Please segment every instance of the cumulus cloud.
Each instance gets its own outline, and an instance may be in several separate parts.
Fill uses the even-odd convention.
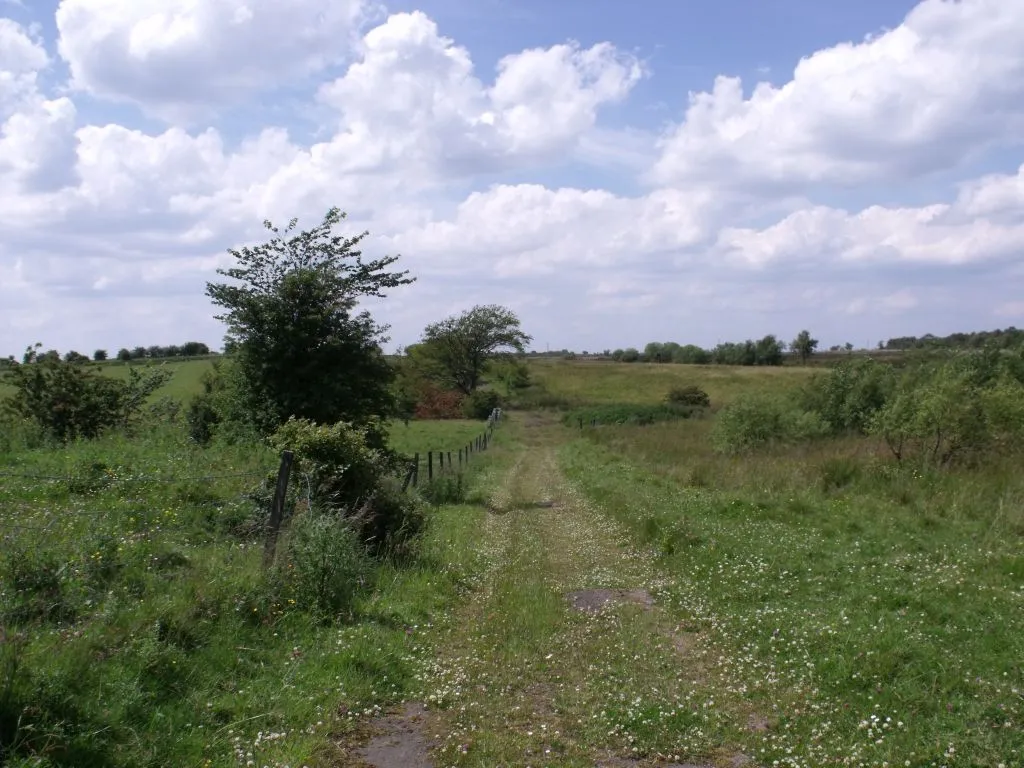
[[[583,49],[573,42],[502,57],[494,84],[486,87],[476,76],[469,52],[440,34],[436,24],[422,12],[394,14],[386,22],[367,33],[361,45],[361,59],[351,65],[344,76],[320,88],[320,101],[338,110],[340,132],[334,142],[349,144],[364,165],[360,169],[401,166],[408,170],[415,167],[438,168],[453,174],[507,168],[525,158],[542,159],[568,148],[595,124],[599,106],[624,99],[643,72],[638,61],[605,43]]]
[[[692,97],[686,119],[657,145],[646,129],[601,125],[605,108],[632,99],[645,67],[610,43],[566,43],[505,54],[492,72],[477,72],[470,53],[421,12],[395,14],[369,30],[363,25],[367,4],[303,0],[286,7],[266,0],[192,2],[63,0],[57,17],[73,90],[46,90],[52,63],[45,43],[8,19],[0,22],[0,303],[14,319],[0,334],[6,355],[39,338],[60,347],[168,342],[192,335],[215,343],[220,333],[202,289],[231,246],[263,238],[262,219],[313,224],[335,203],[349,212],[348,232],[372,231],[364,250],[373,255],[400,253],[420,282],[374,307],[400,344],[414,340],[425,323],[479,302],[505,303],[519,311],[538,341],[594,349],[668,338],[703,343],[775,332],[785,336],[807,326],[828,343],[843,341],[852,321],[859,331],[914,317],[919,326],[892,328],[893,333],[941,331],[1021,315],[1011,279],[1024,245],[1024,169],[983,175],[965,169],[958,192],[915,190],[912,203],[900,204],[876,183],[954,166],[993,145],[1012,145],[1024,110],[1024,53],[1013,43],[1024,36],[1023,0],[924,1],[896,30],[807,56],[787,84],[743,94],[738,81],[720,80],[711,92]],[[240,140],[233,123],[185,121],[230,99],[243,98],[313,74],[320,87],[307,89],[322,130],[310,141],[296,124],[255,122]],[[104,106],[81,93],[132,102],[173,122],[153,132],[125,118],[86,118]],[[821,189],[855,183],[861,205],[842,208]],[[644,169],[655,183],[640,194],[623,194]],[[593,178],[573,159],[601,169]],[[614,193],[597,179],[619,181]]]
[[[287,84],[344,60],[364,19],[373,11],[368,0],[201,0],[63,0],[56,11],[60,53],[70,68],[73,86],[98,97],[136,103],[151,113],[170,117],[209,112],[210,108],[226,102],[236,102],[254,92]]]
[[[650,174],[658,183],[705,183],[794,187],[817,183],[856,184],[877,180],[905,179],[956,166],[993,144],[1020,144],[1024,129],[1024,5],[1021,0],[924,0],[894,29],[867,38],[861,43],[844,43],[801,59],[789,81],[779,87],[763,81],[746,97],[739,77],[719,76],[710,92],[691,93],[684,120],[663,138],[662,155]]]
[[[1013,257],[1024,251],[1024,169],[1023,165],[1016,175],[995,174],[967,183],[955,202],[903,208],[871,206],[855,214],[821,205],[802,209],[765,228],[725,227],[718,236],[715,250],[736,266],[764,269],[778,265],[800,264],[812,268],[838,263],[865,266],[880,266],[904,263],[943,265],[969,265]]]

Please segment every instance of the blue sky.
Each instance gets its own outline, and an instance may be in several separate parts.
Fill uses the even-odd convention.
[[[34,341],[64,350],[201,340],[217,344],[223,334],[202,291],[230,247],[259,237],[263,217],[314,224],[332,204],[350,212],[352,229],[369,229],[370,253],[398,253],[419,282],[370,307],[392,327],[392,346],[413,342],[427,323],[477,303],[503,303],[515,308],[540,346],[599,349],[667,340],[705,344],[775,333],[787,339],[806,326],[827,344],[871,345],[890,336],[1021,325],[1024,302],[1019,290],[1024,229],[1024,50],[1024,0],[839,1],[782,0],[654,3],[414,0],[377,5],[360,0],[210,0],[202,4],[179,0],[0,0],[0,253],[0,352],[15,354]]]

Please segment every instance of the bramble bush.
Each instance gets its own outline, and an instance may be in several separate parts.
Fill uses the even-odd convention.
[[[724,453],[739,453],[768,444],[803,441],[825,436],[829,430],[827,424],[818,413],[802,409],[798,404],[779,396],[754,394],[741,397],[724,407],[718,414],[711,432],[712,443],[717,451]]]
[[[667,403],[677,405],[689,406],[701,408],[710,406],[710,399],[708,393],[700,387],[696,385],[680,385],[672,388],[667,394],[665,399]]]
[[[296,459],[294,487],[309,498],[312,507],[347,520],[365,547],[376,556],[403,556],[408,554],[425,521],[424,513],[414,498],[401,492],[394,475],[400,464],[398,455],[385,447],[386,435],[382,424],[376,420],[358,428],[343,422],[331,425],[319,425],[306,420],[292,418],[271,436],[269,443],[276,451],[292,450]]]

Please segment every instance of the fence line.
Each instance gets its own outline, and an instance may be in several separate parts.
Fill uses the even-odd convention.
[[[503,417],[503,411],[497,407],[489,415],[482,433],[455,451],[427,451],[425,458],[427,475],[426,482],[431,483],[435,478],[435,469],[434,460],[437,456],[437,477],[454,472],[461,472],[464,466],[468,466],[470,458],[473,454],[487,450],[493,438],[494,429]],[[420,453],[416,452],[406,473],[402,485],[403,492],[420,484],[420,467],[422,463]]]
[[[438,477],[458,471],[469,465],[471,455],[487,450],[493,439],[494,429],[503,416],[501,409],[494,409],[487,418],[483,433],[455,451],[428,451],[426,455],[427,484],[435,480],[435,455],[437,459],[436,472]],[[275,558],[277,540],[285,518],[285,509],[294,458],[293,451],[282,452],[273,500],[266,520],[263,562],[265,567],[271,567]],[[59,514],[48,517],[45,522],[16,522],[6,515],[0,521],[0,539],[9,539],[11,535],[27,531],[47,532],[64,519],[107,516],[107,510],[61,510]],[[142,475],[121,477],[107,475],[112,481],[111,485],[138,483],[172,483],[192,481],[207,481],[231,478],[260,478],[267,481],[269,471],[260,473],[246,472],[175,477]],[[0,471],[0,478],[12,478],[60,482],[79,482],[100,479],[106,474],[54,475],[8,471]],[[405,475],[402,487],[403,492],[419,485],[420,456],[417,452]]]

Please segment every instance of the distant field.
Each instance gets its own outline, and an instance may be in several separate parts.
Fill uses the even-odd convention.
[[[710,365],[648,364],[588,361],[539,360],[530,362],[530,371],[535,381],[551,396],[563,398],[571,405],[606,403],[656,403],[662,401],[670,389],[676,386],[694,384],[701,386],[708,392],[714,406],[730,401],[744,391],[780,391],[805,383],[814,372],[811,368],[789,367],[741,367]]]
[[[158,398],[165,396],[185,400],[201,391],[201,376],[212,367],[214,358],[157,361],[152,363],[144,362],[126,364],[115,360],[94,366],[104,374],[116,378],[127,378],[129,367],[158,367],[172,371],[174,375],[168,383],[153,396]],[[13,389],[6,382],[4,377],[0,377],[0,399],[13,393]]]

